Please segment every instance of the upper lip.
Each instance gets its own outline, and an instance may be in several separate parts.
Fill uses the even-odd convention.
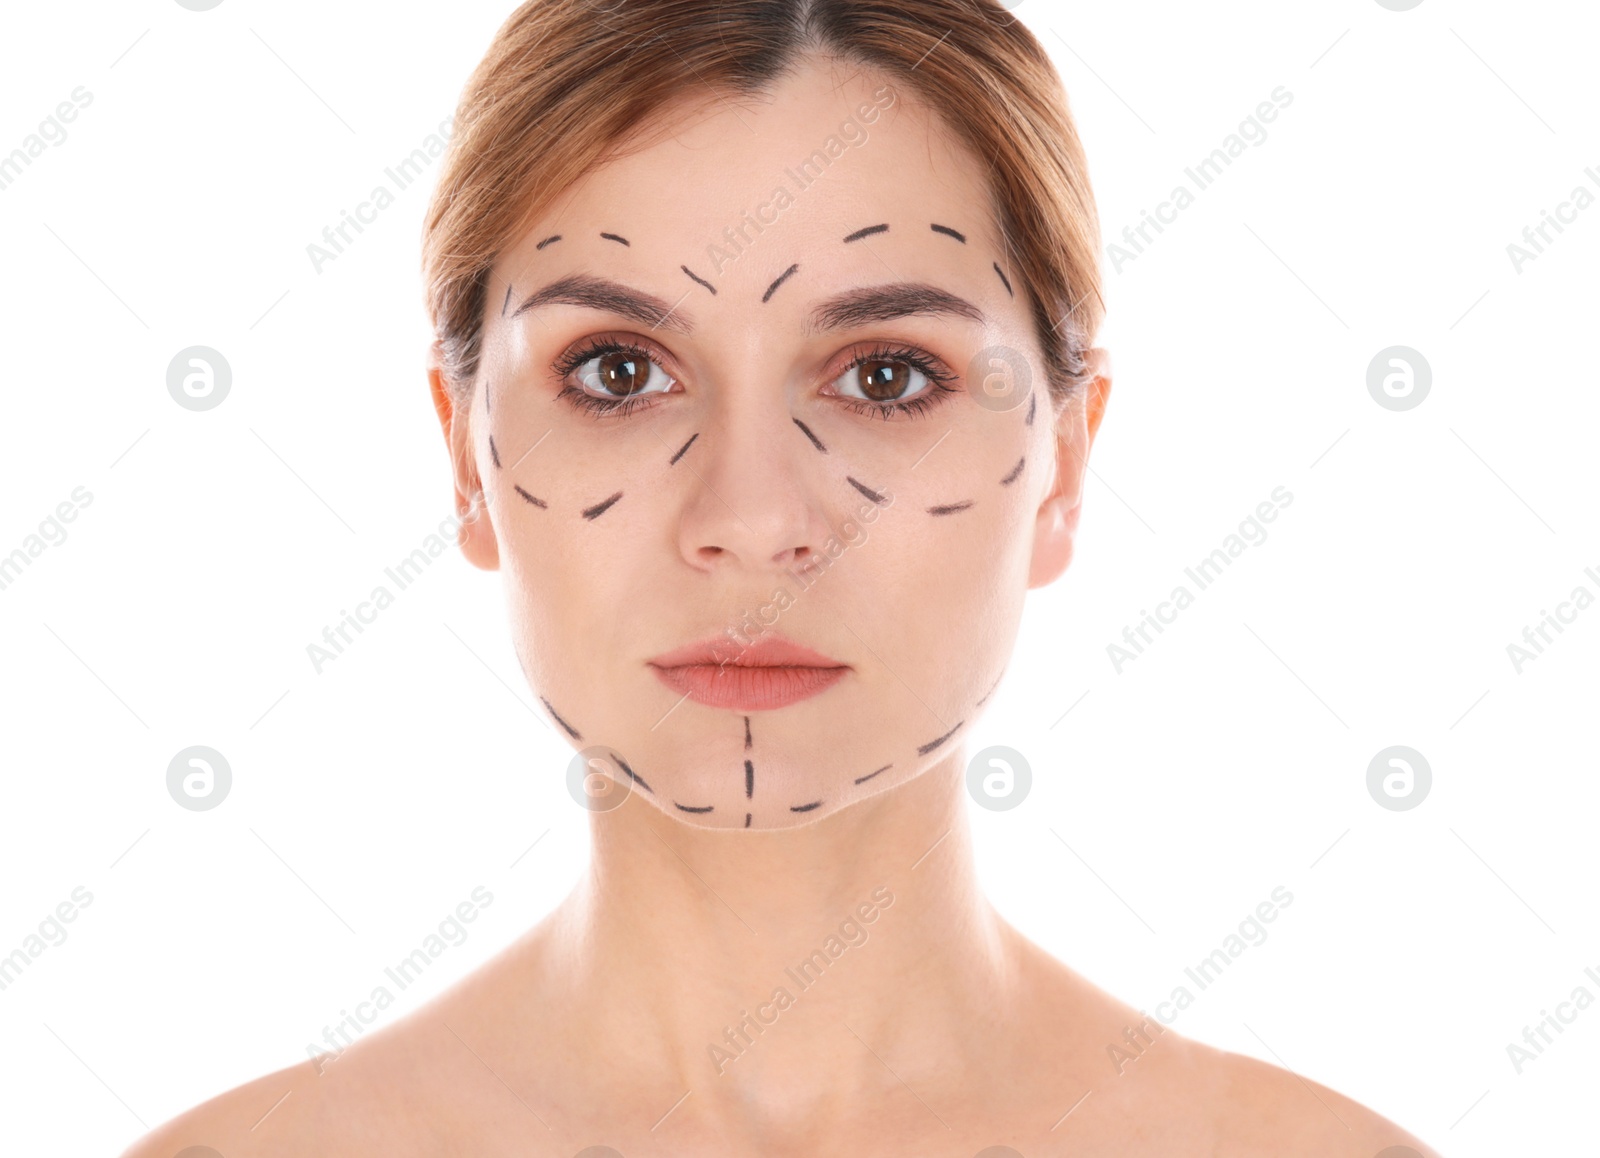
[[[850,666],[775,633],[768,633],[747,644],[741,644],[725,636],[712,637],[658,655],[646,661],[653,666],[665,668],[699,665],[754,667],[795,667],[836,668]]]

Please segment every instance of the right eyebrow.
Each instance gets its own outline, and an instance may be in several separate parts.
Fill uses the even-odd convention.
[[[676,306],[670,305],[663,299],[609,279],[583,274],[573,274],[557,280],[529,295],[509,317],[513,319],[542,304],[566,304],[617,314],[654,329],[662,328],[685,335],[693,331],[693,321],[678,313]]]

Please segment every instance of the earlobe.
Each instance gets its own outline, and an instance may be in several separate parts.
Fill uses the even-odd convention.
[[[1043,587],[1056,580],[1072,562],[1081,507],[1083,482],[1088,454],[1100,426],[1111,389],[1111,364],[1108,350],[1096,347],[1086,352],[1086,366],[1091,376],[1082,388],[1082,394],[1064,409],[1056,425],[1056,484],[1042,501],[1036,516],[1028,582],[1030,588]]]
[[[470,452],[470,423],[467,415],[459,412],[444,377],[441,342],[435,341],[430,352],[428,374],[431,397],[440,422],[450,461],[455,497],[455,509],[460,525],[456,540],[467,560],[482,570],[498,570],[498,545],[481,483]]]

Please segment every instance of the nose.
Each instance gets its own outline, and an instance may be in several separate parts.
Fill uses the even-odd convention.
[[[772,574],[806,562],[821,549],[831,531],[820,502],[825,484],[820,470],[802,452],[817,457],[783,404],[751,400],[708,417],[693,448],[680,465],[689,465],[695,475],[690,495],[683,508],[679,529],[680,552],[690,566],[708,573],[738,568],[753,574]]]

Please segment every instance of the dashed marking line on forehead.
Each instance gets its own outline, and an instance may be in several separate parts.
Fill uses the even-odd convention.
[[[583,510],[583,517],[587,520],[592,520],[603,514],[623,496],[623,492],[618,492],[603,501]]]
[[[581,742],[582,738],[578,731],[558,714],[547,699],[541,696],[541,702],[557,722],[572,738]]]
[[[669,466],[675,465],[683,456],[698,437],[698,431],[669,459]],[[747,740],[748,738],[748,723],[747,725]]]
[[[847,244],[872,235],[888,232],[890,228],[888,224],[879,224],[855,231],[844,238],[843,242]]]
[[[761,299],[763,304],[767,303],[772,297],[778,288],[800,268],[798,263],[792,265],[769,286]]]
[[[828,453],[827,448],[805,423],[795,417],[793,420],[796,426],[800,429],[816,448],[820,453]]]
[[[959,512],[971,508],[974,504],[974,500],[967,500],[962,502],[935,506],[927,509],[927,513],[934,516],[943,516]]]
[[[1009,296],[1014,297],[1014,293],[1011,283],[999,266],[997,262],[992,264],[995,271],[1001,280],[1007,290]]]
[[[697,283],[710,291],[711,294],[716,295],[717,291],[714,285],[701,278],[692,271],[685,265],[679,267],[684,273]]]
[[[919,756],[927,754],[941,745],[963,726],[964,720],[956,725],[943,735],[918,747],[917,751]]]
[[[542,509],[547,509],[548,505],[545,501],[535,497],[528,492],[519,485],[514,485],[514,491],[529,503]]]
[[[610,240],[621,244],[627,247],[631,247],[631,243],[627,239],[615,234],[606,232],[603,232],[599,235],[604,239]]]
[[[554,243],[562,240],[562,235],[554,235],[537,243],[536,250],[541,250]]]
[[[854,783],[858,785],[863,783],[875,777],[893,766],[892,764],[887,764],[871,773],[855,779]]]
[[[951,237],[964,244],[967,240],[966,236],[952,228],[938,224],[931,224],[930,229],[934,232],[944,234]]]
[[[846,481],[860,493],[874,503],[881,505],[887,501],[885,496],[869,488],[850,476],[846,476]]]
[[[1024,469],[1026,459],[1024,455],[1006,476],[1000,480],[1000,485],[1005,486],[1009,485],[1017,479]]]

